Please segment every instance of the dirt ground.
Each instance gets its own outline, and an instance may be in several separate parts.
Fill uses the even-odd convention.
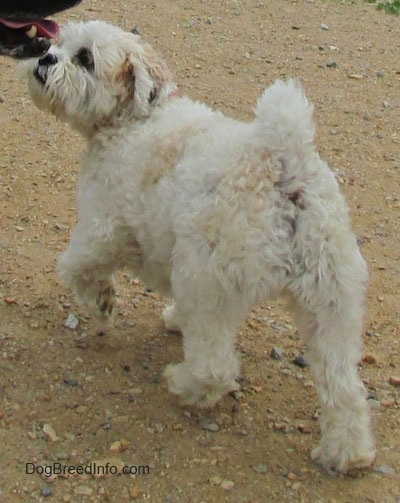
[[[1,211],[0,258],[0,365],[1,373],[0,432],[0,501],[111,502],[141,501],[158,502],[400,502],[400,390],[399,303],[400,19],[380,11],[363,1],[285,0],[194,0],[173,2],[105,0],[84,0],[80,7],[58,16],[58,21],[103,19],[128,29],[138,27],[142,35],[165,55],[176,77],[181,92],[243,120],[250,120],[257,97],[277,77],[299,76],[315,109],[318,149],[336,173],[351,209],[354,226],[370,271],[363,339],[366,357],[359,369],[369,392],[378,452],[374,470],[344,478],[327,475],[311,462],[310,451],[318,442],[317,398],[309,370],[292,363],[303,350],[294,325],[280,303],[255,308],[238,332],[237,344],[242,360],[243,388],[236,398],[228,396],[212,412],[181,407],[167,391],[162,375],[165,364],[182,359],[181,337],[167,333],[160,318],[164,300],[126,273],[119,276],[119,307],[114,330],[100,337],[83,309],[77,306],[70,292],[59,284],[55,266],[58,253],[64,249],[75,220],[75,187],[82,140],[65,125],[34,108],[23,85],[16,80],[14,60],[0,59]],[[93,462],[118,468],[127,464],[136,475],[111,475],[96,478],[87,472],[46,477],[37,472],[55,466],[84,467]],[[80,322],[75,329],[63,326],[71,313]],[[271,358],[272,349],[283,351],[280,359]]]

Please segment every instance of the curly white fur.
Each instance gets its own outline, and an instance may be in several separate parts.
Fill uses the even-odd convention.
[[[138,36],[100,22],[66,25],[59,44],[40,60],[24,64],[20,73],[27,78],[34,103],[68,122],[85,136],[88,144],[82,163],[77,196],[79,219],[68,247],[59,260],[60,275],[92,312],[106,319],[111,315],[114,301],[114,272],[124,267],[132,268],[152,287],[176,300],[163,312],[167,328],[183,331],[185,362],[167,367],[165,374],[171,391],[188,403],[210,406],[238,386],[239,364],[234,348],[235,330],[251,307],[283,294],[289,299],[308,348],[310,362],[321,400],[321,443],[312,456],[326,468],[342,471],[372,464],[375,454],[365,390],[357,374],[360,349],[363,295],[367,271],[350,226],[347,207],[332,173],[316,152],[313,143],[312,109],[297,81],[277,82],[258,101],[253,122],[242,124],[185,97],[178,97],[166,65],[158,54]]]

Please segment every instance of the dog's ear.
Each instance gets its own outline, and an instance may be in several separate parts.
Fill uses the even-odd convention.
[[[150,45],[141,43],[139,47],[137,42],[132,49],[134,50],[127,51],[127,58],[124,67],[122,71],[124,76],[126,88],[129,94],[128,99],[132,99],[135,107],[135,113],[141,116],[147,116],[159,97],[163,91],[171,81],[171,75],[166,63],[163,59]]]

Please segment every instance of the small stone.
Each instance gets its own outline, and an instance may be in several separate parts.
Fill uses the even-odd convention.
[[[361,80],[363,79],[363,75],[359,74],[349,74],[348,77],[349,78],[357,80]]]
[[[330,68],[337,68],[337,63],[334,61],[330,61],[328,62],[327,62],[326,66]]]
[[[224,480],[217,476],[213,476],[209,478],[209,481],[210,485],[215,486],[220,486]]]
[[[53,492],[51,487],[47,485],[44,485],[41,490],[41,496],[46,498],[47,497],[51,495],[52,493]]]
[[[387,407],[391,407],[395,405],[395,401],[394,398],[390,398],[386,399],[382,399],[380,403],[381,403],[382,406]]]
[[[379,465],[373,467],[373,471],[377,473],[385,475],[389,475],[394,473],[394,469],[390,466],[386,465]]]
[[[212,432],[218,432],[220,428],[217,423],[209,421],[208,419],[204,419],[199,422],[200,427],[205,430]]]
[[[272,359],[276,360],[280,360],[282,359],[282,355],[283,353],[282,349],[277,347],[273,347],[271,351],[271,355]]]
[[[135,499],[136,499],[140,497],[142,493],[142,491],[138,484],[131,484],[129,487],[129,494],[130,498]]]
[[[86,349],[88,345],[87,334],[83,333],[75,340],[75,343],[77,347],[82,349]]]
[[[68,385],[72,387],[74,387],[78,385],[78,381],[74,379],[64,379],[64,381],[63,382]]]
[[[115,441],[110,445],[109,450],[115,452],[121,452],[122,450],[122,446],[120,441],[118,440],[119,441]]]
[[[389,384],[393,385],[394,386],[400,386],[400,377],[398,376],[391,376],[389,379]]]
[[[4,302],[9,305],[17,305],[17,300],[15,298],[7,297],[5,299],[4,297]]]
[[[121,452],[125,450],[129,447],[129,443],[126,439],[123,439],[112,442],[112,443],[109,448],[110,451],[117,452]]]
[[[267,466],[264,464],[260,464],[256,465],[253,465],[253,469],[258,473],[261,474],[266,474],[268,470],[267,471]]]
[[[260,393],[262,391],[262,387],[260,386],[255,385],[251,385],[250,388],[250,389],[256,393]]]
[[[74,314],[70,313],[67,318],[63,326],[71,330],[75,330],[77,328],[79,324],[79,320]]]
[[[58,438],[54,429],[50,423],[45,423],[43,426],[43,432],[48,439],[52,442],[56,442],[58,439]]]
[[[364,355],[362,359],[363,362],[370,364],[376,363],[376,357],[372,354],[367,353],[367,354]]]
[[[225,479],[226,480],[223,480],[221,484],[221,488],[227,491],[232,491],[235,485],[233,481]]]
[[[297,426],[297,429],[302,433],[306,434],[310,434],[312,432],[311,427],[303,423],[299,423]]]
[[[308,363],[306,359],[303,355],[297,355],[293,361],[293,363],[294,363],[298,366],[302,368],[308,367]]]
[[[330,30],[330,27],[324,23],[321,23],[320,26],[321,29],[326,30]]]

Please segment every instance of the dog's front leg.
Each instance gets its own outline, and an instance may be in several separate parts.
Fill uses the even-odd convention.
[[[115,301],[115,294],[113,274],[117,269],[119,265],[115,257],[116,249],[112,240],[99,239],[91,234],[85,226],[78,224],[73,231],[71,240],[66,250],[59,256],[58,267],[59,275],[64,284],[72,289],[80,303],[84,304],[88,311],[100,321],[105,322],[111,320]]]

